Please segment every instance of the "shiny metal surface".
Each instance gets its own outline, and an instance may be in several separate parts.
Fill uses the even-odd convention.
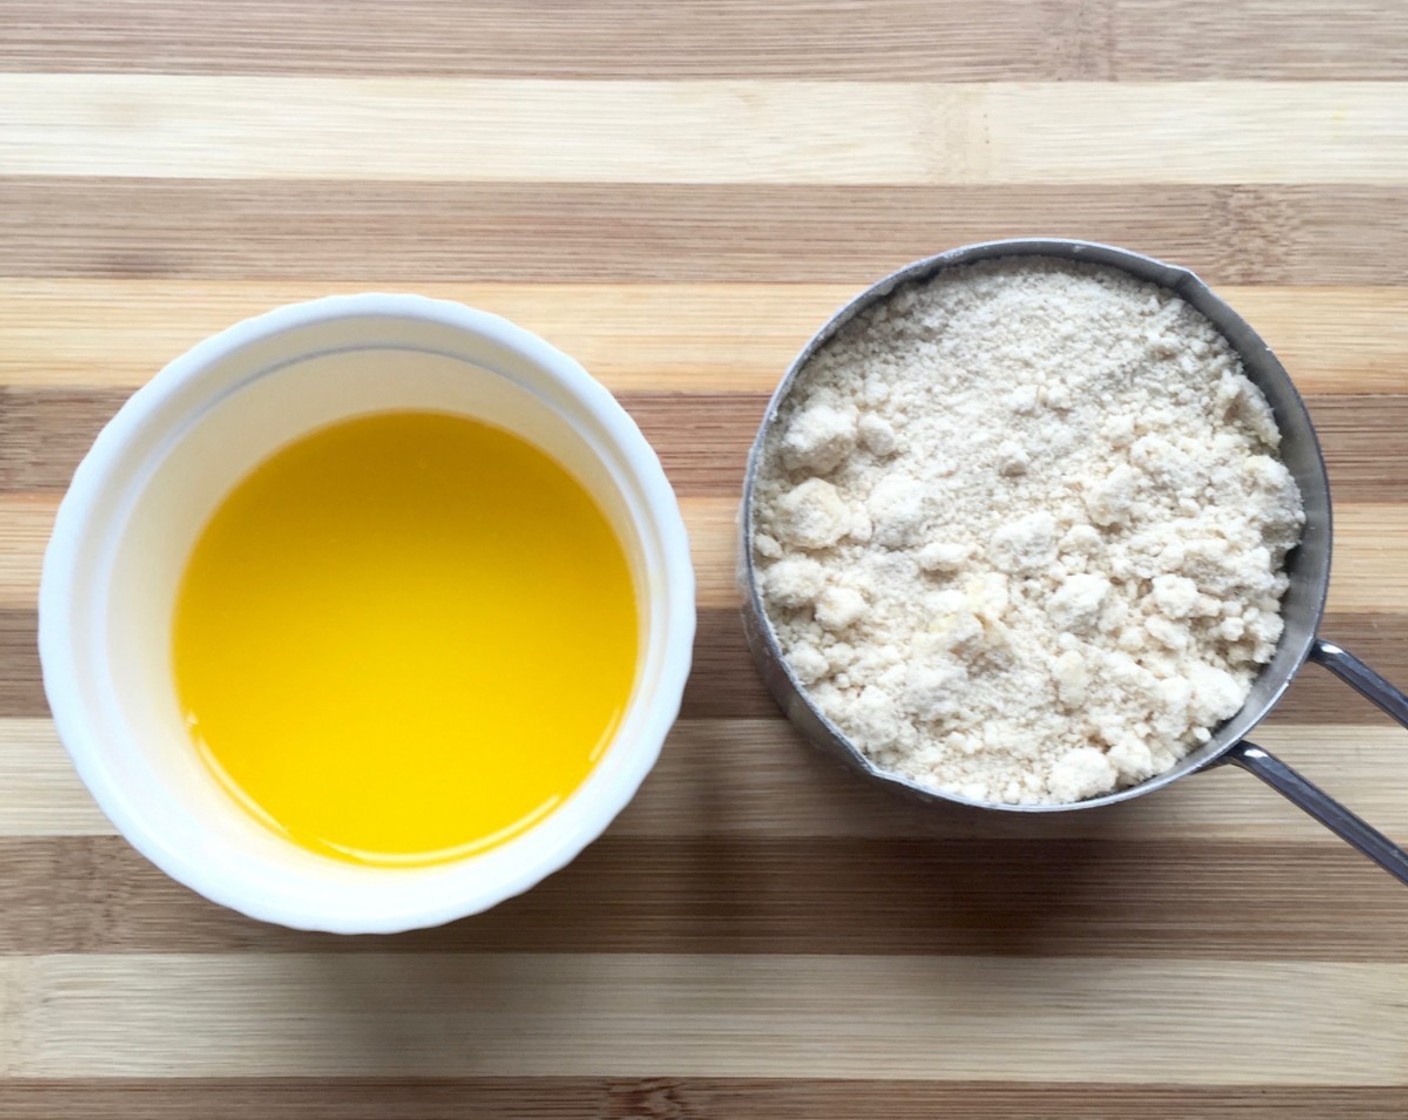
[[[1401,724],[1408,728],[1408,697],[1358,658],[1334,643],[1319,638],[1311,649],[1309,657],[1333,673]]]
[[[1248,771],[1279,792],[1403,883],[1408,884],[1408,855],[1390,839],[1332,798],[1274,755],[1249,741],[1244,740],[1232,745],[1223,760]]]
[[[1356,659],[1317,638],[1330,576],[1332,524],[1329,484],[1320,445],[1308,411],[1285,369],[1249,324],[1190,271],[1120,248],[1073,239],[1016,239],[970,245],[918,261],[879,281],[836,312],[794,359],[769,403],[748,461],[741,512],[739,569],[746,637],[767,687],[792,721],[814,744],[874,779],[917,799],[1016,812],[1035,813],[1095,808],[1147,794],[1193,772],[1227,760],[1253,771],[1347,839],[1357,823],[1369,834],[1350,840],[1363,850],[1390,842],[1280,763],[1260,763],[1270,755],[1241,741],[1275,704],[1308,657],[1315,657],[1408,726],[1408,700]],[[1281,456],[1301,489],[1307,517],[1301,543],[1286,559],[1291,585],[1282,603],[1285,631],[1273,659],[1260,673],[1242,710],[1220,727],[1208,743],[1184,758],[1173,769],[1127,789],[1085,801],[1058,805],[1021,806],[977,801],[935,791],[875,767],[811,702],[788,668],[762,604],[752,563],[753,493],[763,447],[781,406],[812,355],[857,313],[887,298],[896,288],[977,261],[1009,256],[1047,256],[1113,267],[1173,291],[1207,317],[1227,338],[1242,359],[1246,374],[1266,394],[1282,434]]]

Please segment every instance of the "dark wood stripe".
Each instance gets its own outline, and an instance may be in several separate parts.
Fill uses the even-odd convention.
[[[738,613],[731,609],[700,610],[692,673],[684,693],[680,717],[690,719],[782,719],[781,713],[763,686],[745,643]],[[32,610],[0,609],[0,719],[48,716],[37,649],[36,615]],[[1281,724],[1365,724],[1394,726],[1390,720],[1355,693],[1315,666],[1304,669],[1270,719]],[[1381,614],[1332,614],[1326,617],[1323,633],[1358,653],[1390,680],[1408,682],[1408,616]]]
[[[1382,0],[1272,0],[1268,3],[1228,3],[1223,0],[1182,0],[1174,5],[1162,0],[1112,0],[1105,29],[1108,36],[1109,78],[1121,80],[1266,79],[1402,79],[1405,73],[1404,46],[1408,26],[1408,10]]]
[[[740,393],[697,394],[636,392],[617,395],[652,442],[677,492],[683,496],[739,494],[747,452],[767,402],[766,394]],[[76,467],[99,432],[131,394],[126,389],[35,389],[0,386],[0,490],[35,492],[65,490]]]
[[[1408,27],[1401,9],[1368,0],[1272,0],[1257,6],[1254,20],[1215,0],[1189,0],[1174,7],[1145,0],[1053,0],[1032,4],[959,0],[937,5],[916,0],[871,0],[862,12],[843,0],[692,0],[643,8],[627,0],[572,4],[494,2],[466,7],[449,0],[413,0],[385,6],[373,0],[346,0],[334,24],[314,0],[230,5],[211,0],[161,4],[85,4],[80,0],[21,0],[8,8],[6,48],[0,66],[7,70],[370,75],[462,75],[535,78],[789,78],[941,81],[1110,79],[1391,79],[1403,76],[1401,44]]]
[[[100,431],[130,395],[128,390],[28,389],[0,385],[0,490],[21,491],[65,491],[78,465]]]
[[[761,393],[684,393],[626,392],[617,396],[654,445],[677,492],[683,496],[734,496],[740,493],[748,450],[769,397]],[[125,389],[49,389],[0,386],[0,490],[32,492],[63,490],[98,432],[130,395]],[[1408,393],[1389,395],[1322,395],[1307,398],[1320,433],[1336,501],[1393,503],[1408,492]]]
[[[691,677],[686,685],[681,712],[682,718],[783,718],[763,687],[744,642],[741,623],[735,610],[701,610]],[[37,648],[37,616],[33,610],[0,607],[0,718],[29,718],[49,716]]]
[[[617,398],[636,421],[655,449],[675,490],[682,496],[703,495],[735,497],[741,495],[747,457],[770,396],[760,393],[619,393]]]
[[[485,1077],[425,1080],[294,1078],[250,1079],[89,1079],[0,1081],[0,1116],[29,1120],[210,1120],[686,1120],[891,1120],[899,1116],[975,1120],[1179,1120],[1402,1120],[1405,1095],[1403,1086],[1185,1085],[745,1078]]]
[[[783,719],[782,713],[765,688],[746,645],[741,618],[737,609],[704,609],[699,611],[691,674],[686,684],[680,717],[699,719],[770,718]]]
[[[44,692],[37,645],[37,611],[0,607],[0,717],[42,717],[50,715]]]
[[[1333,499],[1338,502],[1402,503],[1408,494],[1408,395],[1312,396],[1305,398],[1320,438],[1331,483]],[[1408,367],[1402,371],[1402,387],[1408,393]]]
[[[1186,185],[928,187],[216,181],[35,177],[0,179],[0,274],[11,276],[302,278],[408,284],[431,280],[557,281],[710,280],[811,281],[864,284],[914,258],[969,242],[1034,233],[1063,234],[1122,244],[1198,269],[1213,283],[1320,284],[1401,284],[1408,275],[1407,185],[1221,186]]]
[[[605,838],[592,846],[569,868],[493,911],[445,927],[390,937],[310,936],[250,921],[203,900],[169,880],[117,837],[39,837],[0,839],[0,953],[217,953],[241,951],[576,952],[981,955],[1295,959],[1408,963],[1408,914],[1401,885],[1343,845],[1180,841],[1141,842],[1042,838],[1043,819],[1032,818],[1033,839],[835,839]],[[1140,813],[1142,806],[1113,809],[1105,819]]]
[[[1347,723],[1396,727],[1400,726],[1321,667],[1308,664],[1298,676],[1269,719],[1281,724]],[[1366,661],[1387,678],[1402,687],[1408,687],[1408,618],[1397,615],[1366,613],[1333,613],[1325,616],[1320,631],[1323,637],[1341,644]]]
[[[618,396],[657,449],[676,489],[682,494],[729,494],[739,492],[748,447],[766,403],[766,396],[745,393],[700,395],[633,393]],[[29,491],[65,490],[74,470],[95,437],[130,394],[126,389],[37,389],[0,386],[0,490]]]
[[[841,0],[692,0],[643,8],[627,0],[600,0],[587,4],[490,2],[465,6],[450,0],[411,0],[388,7],[373,0],[344,0],[335,24],[316,2],[220,4],[218,0],[89,8],[74,0],[46,3],[24,0],[9,14],[15,29],[6,45],[4,68],[19,70],[474,76],[532,78],[677,78],[784,77],[958,80],[1094,78],[1108,71],[1110,4],[1075,0],[1050,0],[1033,8],[968,0],[935,6],[910,0],[887,0],[860,14]]]
[[[700,610],[692,673],[685,691],[681,716],[694,719],[783,718],[779,709],[764,687],[746,645],[738,612],[728,609]],[[1397,727],[1391,719],[1319,667],[1311,665],[1302,670],[1267,721],[1275,725],[1310,724],[1347,724]],[[1391,680],[1408,686],[1408,616],[1368,613],[1336,613],[1326,616],[1321,633],[1355,652]]]

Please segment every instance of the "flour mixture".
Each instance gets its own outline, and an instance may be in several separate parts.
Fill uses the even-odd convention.
[[[1242,706],[1259,667],[1271,658],[1282,630],[1283,562],[1303,523],[1299,491],[1277,454],[1279,432],[1263,394],[1244,375],[1234,350],[1206,319],[1174,294],[1113,269],[1037,257],[1000,259],[947,271],[860,314],[813,356],[773,426],[757,482],[754,549],[764,604],[792,670],[821,711],[879,765],[933,788],[982,801],[1022,804],[1072,802],[1123,788],[1167,770]]]

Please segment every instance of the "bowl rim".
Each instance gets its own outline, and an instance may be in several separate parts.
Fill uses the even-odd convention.
[[[452,301],[405,293],[368,292],[330,296],[275,308],[236,323],[193,345],[138,389],[103,428],[80,463],[61,502],[43,560],[38,605],[38,643],[45,692],[58,735],[84,784],[120,835],[168,875],[207,898],[254,918],[294,928],[344,933],[386,933],[435,925],[483,911],[528,889],[568,863],[601,834],[631,800],[654,765],[677,715],[691,664],[696,618],[695,579],[687,534],[676,496],[654,450],[619,401],[575,360],[540,337],[501,316]],[[658,539],[665,566],[646,582],[667,617],[652,694],[642,724],[613,780],[594,791],[592,809],[573,830],[563,830],[541,855],[478,891],[467,873],[452,894],[438,878],[419,904],[379,907],[375,884],[367,884],[368,907],[356,913],[327,913],[313,897],[305,907],[256,896],[167,842],[160,822],[134,807],[103,755],[104,728],[82,696],[84,676],[73,639],[75,591],[83,585],[78,562],[99,513],[105,484],[141,434],[168,427],[159,414],[172,397],[211,367],[277,335],[348,319],[406,319],[442,326],[497,345],[532,364],[563,388],[620,454],[622,465],[639,489],[642,520]]]

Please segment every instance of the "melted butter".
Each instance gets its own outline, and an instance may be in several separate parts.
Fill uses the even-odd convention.
[[[195,747],[231,793],[264,823],[311,851],[380,865],[428,863],[482,851],[517,835],[551,813],[586,779],[617,727],[633,689],[639,622],[627,558],[604,513],[580,484],[550,457],[513,434],[469,419],[425,411],[362,416],[312,433],[277,452],[248,475],[221,503],[193,549],[177,599],[173,639],[175,682]]]

